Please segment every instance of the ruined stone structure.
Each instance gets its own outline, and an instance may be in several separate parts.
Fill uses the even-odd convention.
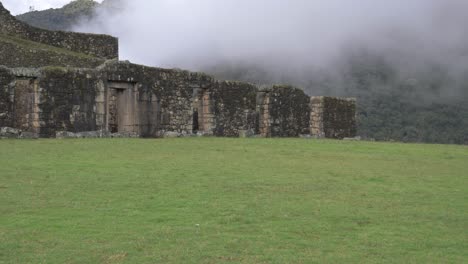
[[[356,103],[354,99],[323,97],[310,97],[301,90],[290,86],[277,86],[261,88],[249,83],[220,81],[201,73],[149,67],[118,61],[118,40],[109,36],[62,32],[55,32],[34,28],[16,20],[0,3],[0,127],[13,128],[25,135],[36,135],[42,137],[51,137],[71,135],[105,136],[114,135],[128,135],[148,137],[178,136],[195,134],[234,137],[256,135],[266,137],[296,137],[302,135],[331,138],[355,137],[356,132]]]

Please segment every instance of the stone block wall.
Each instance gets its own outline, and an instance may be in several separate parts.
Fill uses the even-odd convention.
[[[110,59],[114,59],[118,58],[118,42],[117,38],[105,35],[86,34],[57,31],[52,31],[36,28],[17,20],[11,15],[9,11],[4,8],[0,1],[0,34],[17,36],[17,37],[28,40],[77,52],[101,58]]]
[[[242,134],[255,134],[257,127],[256,100],[257,87],[251,84],[238,82],[222,81],[215,81],[209,90],[209,95],[213,118],[212,129],[213,135],[217,136],[238,137]]]
[[[301,90],[290,86],[276,86],[259,90],[255,85],[239,82],[217,81],[204,74],[183,71],[154,68],[122,62],[113,61],[105,64],[95,69],[48,67],[38,69],[8,68],[0,67],[0,127],[12,127],[44,137],[54,137],[58,133],[66,132],[77,133],[92,131],[116,132],[151,137],[190,135],[199,132],[210,135],[233,137],[256,135],[267,137],[294,137],[310,134],[319,137],[335,138],[352,137],[356,134],[355,100],[349,99],[322,97],[310,97]]]
[[[146,112],[146,114],[139,114],[142,118],[146,119],[146,125],[152,127],[147,133],[147,136],[162,136],[168,132],[174,132],[182,134],[192,134],[194,122],[194,109],[195,91],[206,89],[211,86],[213,82],[213,78],[204,74],[178,70],[172,70],[148,67],[127,63],[110,63],[104,68],[103,72],[107,75],[107,79],[112,81],[135,82],[138,84],[138,106],[145,108],[139,112]]]
[[[193,105],[193,97],[194,89],[200,89],[201,87],[199,76],[193,75],[191,73],[180,71],[175,71],[173,72],[161,72],[160,77],[155,83],[153,87],[153,91],[157,98],[160,111],[160,121],[159,123],[162,134],[169,132],[175,132],[185,134],[191,134],[193,127],[193,116],[194,112]]]
[[[341,139],[347,137],[355,137],[357,132],[356,121],[356,100],[353,98],[320,97],[319,97],[312,97],[310,101],[311,112],[310,116],[311,130],[311,135],[316,137],[325,138],[332,138]]]
[[[315,96],[317,97],[311,97],[310,102],[311,113],[310,114],[310,131],[312,136],[319,138],[325,138],[324,119],[324,107],[325,101],[324,97],[320,96]]]
[[[90,70],[84,70],[61,68],[46,68],[41,71],[41,76],[38,80],[39,92],[39,104],[40,112],[39,116],[40,128],[40,136],[45,137],[55,136],[56,132],[61,131],[79,132],[84,131],[94,131],[99,129],[96,122],[96,104],[95,100],[99,83],[99,79],[96,73]]]
[[[56,132],[65,131],[73,132],[92,131],[104,129],[105,124],[98,125],[98,118],[96,104],[97,92],[102,83],[98,72],[90,70],[55,67],[48,67],[39,70],[29,69],[10,69],[8,75],[0,69],[0,86],[4,87],[3,79],[7,76],[10,82],[8,86],[10,97],[0,94],[0,101],[7,101],[9,110],[8,114],[10,121],[1,122],[0,127],[13,127],[22,131],[35,134],[41,137],[55,137]]]
[[[289,86],[274,86],[270,88],[263,89],[258,93],[257,100],[257,110],[259,114],[259,134],[266,137],[296,137],[301,135],[310,134],[310,97],[305,94],[302,90]]]
[[[207,75],[177,70],[170,70],[146,67],[123,62],[111,62],[96,69],[88,69],[53,67],[42,68],[37,71],[25,70],[26,74],[6,68],[1,68],[0,75],[1,92],[0,105],[3,115],[1,126],[9,126],[30,132],[39,133],[41,137],[54,137],[57,132],[66,131],[76,133],[86,131],[108,130],[112,122],[112,95],[122,94],[119,104],[121,124],[125,133],[135,133],[142,136],[155,137],[163,136],[167,133],[174,132],[181,134],[191,134],[193,129],[193,114],[194,90],[210,88],[214,80]],[[10,97],[11,90],[17,93]],[[13,124],[7,120],[14,120]]]
[[[13,112],[14,90],[14,83],[15,77],[9,69],[0,66],[0,127],[13,127]]]

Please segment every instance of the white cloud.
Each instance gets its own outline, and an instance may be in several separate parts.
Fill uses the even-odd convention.
[[[169,67],[196,68],[200,63],[213,62],[217,60],[248,60],[263,61],[267,64],[277,63],[283,65],[287,62],[305,67],[327,64],[341,54],[342,49],[354,45],[361,44],[374,49],[395,49],[413,54],[425,52],[431,54],[444,54],[455,43],[465,44],[465,39],[458,41],[452,39],[463,35],[467,32],[464,26],[468,20],[464,14],[458,14],[453,10],[466,10],[468,0],[287,0],[126,0],[125,12],[110,15],[104,12],[99,19],[76,29],[85,32],[105,33],[120,37],[121,58],[130,59],[138,63]],[[456,24],[444,26],[455,19],[459,19]],[[436,20],[440,15],[442,23]],[[407,43],[402,42],[407,35]]]

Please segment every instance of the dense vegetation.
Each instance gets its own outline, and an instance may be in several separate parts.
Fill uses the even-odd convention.
[[[0,263],[286,263],[468,263],[468,212],[465,207],[468,190],[468,151],[467,146],[398,144],[296,139],[255,139],[187,138],[183,139],[158,139],[38,140],[32,141],[0,140]]]
[[[222,63],[211,67],[205,67],[201,69],[223,79],[248,81],[263,84],[279,82],[293,84],[303,88],[313,95],[353,96],[358,98],[359,106],[359,133],[363,138],[390,141],[421,142],[463,144],[468,144],[468,78],[455,80],[451,76],[450,70],[445,65],[425,65],[422,71],[405,74],[400,73],[406,70],[389,62],[386,57],[379,54],[373,54],[366,51],[354,51],[343,54],[348,54],[348,58],[342,58],[344,62],[332,70],[319,72],[306,69],[289,70],[285,69],[272,70],[271,65],[231,62]],[[59,9],[28,13],[17,17],[29,23],[51,29],[68,29],[80,19],[91,19],[93,15],[92,10],[98,8],[118,8],[120,0],[107,0],[100,5],[89,0],[79,0]],[[467,69],[464,76],[468,76]]]
[[[396,67],[377,54],[370,54],[364,51],[359,51],[349,56],[345,65],[339,65],[336,69],[330,70],[334,73],[300,70],[291,73],[284,69],[274,71],[266,70],[263,66],[248,64],[221,64],[205,69],[219,78],[241,80],[264,84],[274,82],[290,83],[302,87],[312,95],[349,96],[358,98],[358,134],[364,138],[382,141],[423,142],[436,143],[468,144],[468,78],[460,83],[456,83],[450,78],[448,70],[444,67],[430,66],[422,73],[402,75]]]

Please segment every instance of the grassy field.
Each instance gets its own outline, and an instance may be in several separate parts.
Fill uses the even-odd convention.
[[[0,141],[0,263],[468,263],[468,146],[421,145],[294,139],[242,139],[188,138],[156,140],[133,139]]]

